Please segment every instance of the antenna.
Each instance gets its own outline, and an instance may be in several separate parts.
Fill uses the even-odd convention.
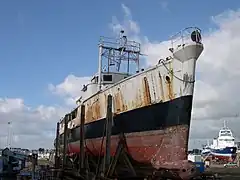
[[[11,146],[11,123],[9,120],[8,125],[8,129],[7,142],[7,146],[10,150]]]
[[[226,120],[224,120],[224,128],[227,128],[226,124]]]

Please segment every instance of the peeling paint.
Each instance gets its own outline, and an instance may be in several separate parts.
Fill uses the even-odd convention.
[[[147,105],[151,104],[151,97],[150,93],[149,86],[147,79],[147,77],[144,77],[143,80],[144,87],[144,91],[142,92],[144,92],[143,97],[144,95],[144,104]]]
[[[160,83],[158,84],[160,84],[161,92],[161,97],[163,101],[165,101],[164,92],[163,84],[162,79],[162,77],[159,71],[158,75],[159,73],[159,79]]]
[[[121,91],[119,88],[118,91],[115,95],[114,97],[114,101],[115,105],[114,103],[116,109],[115,113],[118,114],[118,113],[123,111],[124,109],[123,101]]]
[[[154,98],[154,103],[157,98],[156,95],[156,91],[154,81],[153,75],[151,73],[151,81],[153,93],[153,98],[154,96],[153,100]]]

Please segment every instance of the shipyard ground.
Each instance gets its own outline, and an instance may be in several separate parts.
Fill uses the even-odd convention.
[[[240,168],[232,168],[216,167],[211,167],[213,168],[208,168],[205,173],[208,174],[217,174],[217,179],[222,180],[239,180],[240,178]],[[7,178],[9,179],[0,179],[1,180],[17,180],[15,179],[11,179]],[[72,178],[67,178],[65,179],[69,179],[73,180]],[[53,176],[51,179],[52,180],[54,180]],[[213,178],[206,178],[209,179],[215,179]],[[56,180],[58,179],[57,177]],[[204,179],[203,177],[202,180]],[[47,177],[46,179],[48,179]]]
[[[239,180],[240,178],[240,167],[236,168],[232,168],[216,167],[213,167],[206,169],[205,173],[208,174],[208,173],[211,174],[216,174],[218,178],[218,179],[223,180]]]
[[[240,178],[240,167],[238,168],[224,168],[223,165],[215,165],[211,167],[206,169],[205,173],[208,174],[217,174],[217,179],[222,180],[239,180]],[[38,162],[38,166],[43,165],[43,166],[47,165],[52,166],[52,163],[50,163],[46,160],[39,160]],[[16,180],[16,178],[0,178],[0,180]],[[28,165],[30,166],[25,169],[22,171],[27,171],[31,172],[31,164]],[[53,177],[52,177],[51,180],[58,180]],[[31,179],[31,177],[29,177],[25,179]],[[49,179],[49,177],[48,178],[44,178],[45,180]],[[38,169],[38,167],[35,168]],[[69,179],[71,178],[66,178]],[[212,178],[207,178],[210,179]]]

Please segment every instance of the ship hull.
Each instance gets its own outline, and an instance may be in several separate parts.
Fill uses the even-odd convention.
[[[141,108],[115,116],[112,129],[111,144],[111,155],[114,156],[120,139],[119,135],[123,133],[126,139],[127,151],[131,158],[135,161],[152,167],[155,169],[167,168],[165,169],[180,169],[185,174],[192,174],[195,167],[187,162],[187,158],[188,140],[192,106],[192,96],[185,96],[180,98],[177,98],[171,101],[148,106],[148,107]],[[86,148],[92,155],[96,156],[103,155],[105,151],[105,143],[102,144],[102,138],[104,126],[106,119],[102,119],[85,125],[84,127],[86,143]],[[72,138],[68,145],[68,154],[75,154],[80,152],[80,126],[72,130]]]
[[[236,157],[237,152],[237,148],[235,147],[225,147],[227,148],[217,149],[209,149],[211,150],[207,153],[203,153],[203,156],[208,156],[209,154],[212,158],[224,161],[229,161],[229,162],[233,161]]]
[[[219,149],[213,149],[212,148],[211,153],[213,157],[218,159],[220,160],[231,161],[235,159],[236,158],[236,154],[237,148],[235,147],[225,147],[227,148]]]

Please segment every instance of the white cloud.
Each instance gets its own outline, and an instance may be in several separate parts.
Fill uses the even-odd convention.
[[[89,83],[90,77],[78,77],[71,74],[65,78],[63,82],[57,85],[49,84],[49,90],[55,94],[60,95],[58,96],[64,97],[66,104],[72,106],[76,105],[76,100],[81,96],[81,92],[83,85]]]
[[[132,40],[140,41],[139,37],[138,36],[140,32],[140,28],[138,24],[132,19],[132,15],[130,10],[126,5],[122,4],[121,6],[124,14],[123,21],[124,22],[120,23],[116,16],[114,16],[112,17],[112,21],[109,25],[110,29],[117,35],[119,34],[121,30],[125,30],[125,34],[130,37],[131,37]]]
[[[11,146],[14,147],[37,148],[42,147],[53,147],[53,140],[55,137],[55,132],[56,122],[63,116],[66,111],[64,108],[58,107],[45,106],[41,105],[36,108],[27,107],[24,103],[23,99],[18,98],[14,99],[7,98],[5,99],[0,99],[0,118],[1,116],[0,125],[0,148],[6,147],[7,143],[7,137],[12,140]],[[8,136],[8,130],[10,130],[10,136]],[[11,122],[11,125],[8,125],[8,122]]]
[[[142,51],[143,54],[147,55],[147,60],[145,64],[148,66],[156,63],[159,59],[160,58],[165,58],[165,57],[170,55],[170,53],[168,50],[170,43],[171,42],[167,41],[162,42],[158,41],[150,42],[147,36],[142,35],[140,31],[140,28],[137,22],[133,20],[132,14],[130,10],[126,5],[122,4],[121,6],[123,10],[124,16],[123,20],[121,23],[116,16],[112,16],[112,22],[109,24],[110,28],[115,34],[117,36],[121,30],[124,30],[129,39],[137,41],[141,43]]]
[[[11,99],[7,98],[4,99],[0,98],[0,112],[7,113],[13,111],[18,111],[23,109],[24,107],[23,100],[19,98],[15,99]]]

